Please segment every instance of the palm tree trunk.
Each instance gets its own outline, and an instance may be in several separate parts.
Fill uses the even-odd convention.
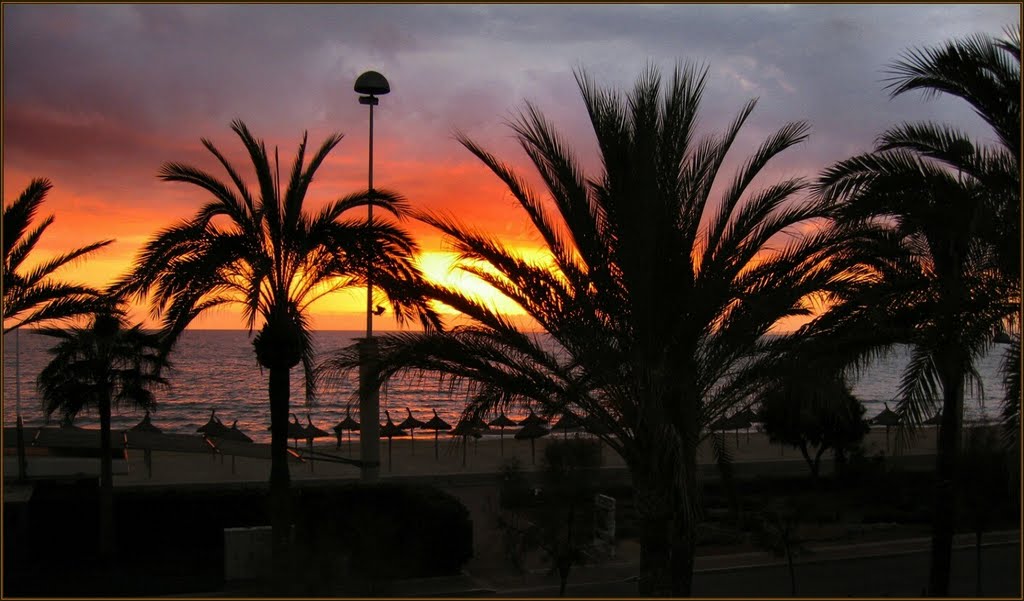
[[[797,595],[796,588],[796,583],[794,563],[792,554],[788,540],[785,544],[785,550],[791,586],[791,596],[795,597]]]
[[[100,529],[99,538],[99,544],[100,556],[102,560],[108,560],[113,556],[114,544],[112,461],[111,454],[112,450],[111,435],[111,407],[109,395],[101,399],[98,407],[100,420],[100,478],[99,501],[100,508],[99,525]]]
[[[937,456],[935,505],[933,511],[933,525],[929,582],[929,595],[934,596],[948,596],[951,565],[952,545],[955,521],[955,466],[960,444],[961,419],[964,375],[959,359],[959,349],[944,353],[941,364],[941,375],[944,399]]]
[[[666,474],[644,476],[642,471],[633,470],[634,496],[640,525],[641,565],[640,594],[647,596],[687,596],[691,595],[696,533],[695,507],[687,509],[674,499],[692,500],[696,490],[696,459],[695,450],[686,462],[687,466],[678,466],[686,471],[686,484],[688,491],[673,490],[672,477]]]
[[[980,598],[983,594],[982,589],[982,531],[979,527],[975,532],[976,538],[976,596]]]
[[[271,409],[271,456],[272,462],[269,486],[270,490],[271,523],[272,531],[272,556],[275,570],[279,575],[286,570],[288,558],[288,546],[290,523],[290,477],[288,465],[288,424],[290,409],[290,369],[282,367],[271,367],[269,377],[269,394]]]

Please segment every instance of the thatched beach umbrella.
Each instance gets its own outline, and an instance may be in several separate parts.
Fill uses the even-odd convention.
[[[507,417],[503,411],[498,417],[489,422],[489,426],[499,428],[500,444],[500,452],[503,457],[503,431],[505,427],[515,426],[516,422]]]
[[[750,428],[751,428],[754,422],[759,421],[756,414],[749,405],[738,412],[735,416],[740,423],[745,424],[747,442],[749,443]]]
[[[137,432],[162,433],[161,429],[152,424],[149,411],[147,410],[142,420],[137,424],[128,429],[129,432]]]
[[[548,423],[548,420],[542,418],[534,413],[532,407],[529,411],[529,415],[521,421],[520,420],[519,425],[524,426],[535,424],[540,425],[544,425]]]
[[[551,430],[563,430],[563,438],[567,438],[568,431],[581,428],[583,426],[583,422],[570,412],[566,412],[552,425]]]
[[[439,456],[438,447],[439,449],[438,435],[440,430],[451,430],[452,428],[450,424],[438,416],[436,409],[434,409],[432,418],[426,422],[424,424],[421,428],[435,431],[435,460],[439,460]]]
[[[151,423],[150,416],[150,412],[147,410],[142,420],[137,424],[126,431],[131,432],[142,432],[159,434],[163,431]],[[144,463],[147,469],[148,477],[152,478],[152,450],[148,448],[144,448]]]
[[[466,467],[466,448],[468,445],[467,437],[471,436],[478,440],[482,436],[479,430],[474,425],[472,421],[462,420],[457,424],[455,428],[450,431],[450,435],[455,436],[461,436],[463,439],[463,467]]]
[[[750,420],[745,417],[741,411],[725,420],[722,429],[724,430],[731,429],[735,431],[737,449],[739,445],[739,429],[747,429],[748,431],[752,424]]]
[[[226,429],[220,436],[221,439],[245,443],[251,443],[254,441],[240,430],[237,425],[237,420],[234,421],[231,427]]]
[[[333,428],[334,431],[337,437],[337,449],[340,449],[341,445],[341,440],[343,431],[348,431],[348,448],[351,455],[351,431],[360,431],[360,426],[359,422],[353,419],[350,414],[350,407],[346,407],[346,417]]]
[[[392,465],[392,437],[401,436],[405,434],[403,430],[399,426],[395,425],[390,417],[389,412],[385,410],[386,418],[386,423],[381,425],[380,434],[381,438],[388,437],[388,470],[391,471]]]
[[[223,440],[227,440],[243,443],[251,443],[254,441],[240,430],[237,425],[237,420],[234,420],[233,425],[218,436]],[[232,474],[234,474],[236,466],[235,464],[236,458],[233,453],[231,456],[231,466]]]
[[[884,405],[884,410],[868,422],[874,425],[883,425],[886,429],[887,453],[890,447],[889,440],[889,431],[890,427],[899,425],[900,421],[899,415],[889,409],[886,402]]]
[[[515,439],[520,440],[526,439],[530,440],[531,446],[531,463],[535,465],[535,440],[548,434],[549,430],[540,423],[532,422],[527,424],[515,434]]]
[[[413,416],[410,409],[406,407],[408,417],[397,426],[403,430],[408,430],[410,435],[411,440],[410,445],[412,454],[414,455],[414,432],[415,428],[422,428],[425,423]]]
[[[228,429],[216,416],[216,409],[213,409],[207,423],[197,428],[197,432],[202,433],[208,437],[216,437],[218,436]]]
[[[307,426],[304,427],[305,435],[309,449],[310,463],[310,471],[314,471],[313,438],[329,437],[332,434],[314,425],[311,421],[310,415],[307,412]]]
[[[287,438],[295,440],[294,448],[297,449],[298,441],[306,439],[306,430],[300,423],[296,415],[291,413],[292,421],[288,422],[287,434]],[[272,425],[266,429],[270,432],[272,429]]]

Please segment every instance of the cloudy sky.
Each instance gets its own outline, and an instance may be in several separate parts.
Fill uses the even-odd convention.
[[[68,275],[101,286],[125,271],[142,243],[157,229],[191,215],[205,199],[197,189],[156,180],[161,163],[177,160],[216,170],[199,141],[205,136],[245,166],[228,123],[239,117],[270,146],[278,146],[286,165],[305,130],[314,144],[336,130],[346,136],[321,170],[308,199],[311,207],[366,186],[367,111],[351,88],[358,74],[371,68],[385,74],[393,87],[375,112],[375,184],[400,191],[418,206],[447,210],[527,251],[538,244],[509,195],[452,136],[461,130],[515,166],[525,163],[505,124],[528,99],[544,111],[593,169],[594,149],[572,70],[583,69],[603,85],[625,87],[649,64],[667,70],[683,60],[708,66],[709,78],[700,120],[704,132],[721,131],[748,98],[759,97],[758,107],[734,148],[733,162],[741,161],[761,139],[788,121],[805,120],[813,126],[810,140],[779,158],[760,181],[794,175],[812,177],[829,163],[868,149],[878,132],[900,121],[925,119],[951,122],[984,140],[991,139],[983,124],[960,103],[911,95],[890,99],[885,91],[885,68],[907,50],[974,33],[1000,34],[1005,26],[1020,24],[1017,5],[534,5],[139,5],[3,5],[3,198],[9,203],[33,177],[48,177],[56,185],[44,207],[58,217],[41,244],[40,257],[105,237],[118,241]],[[360,295],[320,305],[315,326],[357,330],[362,324]],[[427,228],[411,224],[430,270],[445,264],[444,242]],[[201,327],[240,327],[237,316],[226,312],[201,321]]]

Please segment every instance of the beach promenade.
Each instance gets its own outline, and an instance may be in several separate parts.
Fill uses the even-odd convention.
[[[413,441],[406,437],[392,439],[389,459],[389,442],[383,438],[380,444],[380,479],[445,476],[459,480],[461,476],[497,475],[503,463],[515,459],[523,471],[540,469],[544,447],[552,441],[564,439],[563,434],[556,432],[535,441],[535,462],[529,441],[514,440],[510,429],[501,442],[497,435],[489,435],[477,440],[470,438],[464,448],[462,440],[441,434],[436,459],[434,435],[417,433]],[[178,484],[265,482],[269,478],[270,457],[230,456],[226,447],[224,454],[208,453],[152,451],[151,470],[147,468],[143,450],[129,449],[122,468],[114,476],[114,486]],[[742,430],[737,434],[730,431],[724,435],[738,475],[761,472],[795,474],[810,473],[799,450],[770,443],[765,434],[751,430],[749,434]],[[296,481],[336,480],[359,479],[359,468],[350,464],[332,461],[330,456],[358,460],[358,439],[352,440],[351,451],[347,440],[337,449],[335,438],[316,440],[314,461],[293,459],[290,463],[291,478]],[[891,431],[887,444],[885,429],[875,427],[864,440],[865,455],[870,457],[880,453],[897,457],[905,463],[930,466],[926,457],[935,454],[935,432],[933,428],[922,428],[911,447],[896,454],[895,430]],[[709,442],[705,441],[698,452],[698,463],[710,474],[716,470]],[[624,461],[607,445],[602,444],[603,467],[625,469]],[[822,457],[823,470],[831,469],[831,451]],[[309,448],[300,441],[297,450],[304,453]]]

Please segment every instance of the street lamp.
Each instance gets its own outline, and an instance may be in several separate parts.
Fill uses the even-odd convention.
[[[372,294],[373,286],[373,257],[370,256],[367,271],[367,288],[366,337],[360,342],[360,382],[359,380],[361,426],[360,431],[361,476],[364,481],[373,481],[377,479],[379,472],[379,390],[375,382],[378,358],[378,347],[373,337],[372,320],[374,315]],[[368,225],[373,225],[373,202],[375,198],[375,192],[373,184],[373,108],[380,102],[377,97],[391,92],[389,83],[383,75],[375,71],[367,71],[360,75],[355,82],[354,89],[360,95],[358,103],[369,106]]]

